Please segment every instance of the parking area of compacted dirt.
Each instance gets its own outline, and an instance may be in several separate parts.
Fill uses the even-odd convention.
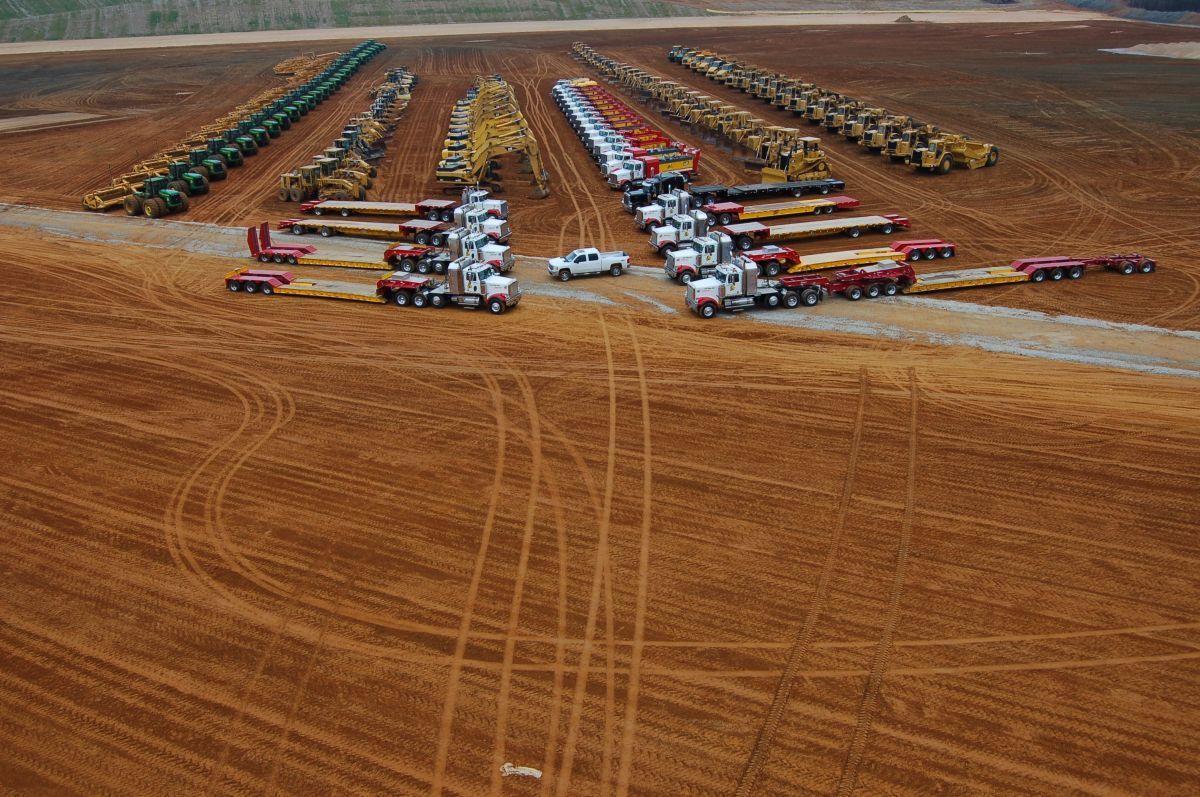
[[[647,274],[558,286],[531,260],[517,266],[528,295],[506,316],[230,294],[220,276],[243,262],[213,253],[116,242],[63,219],[50,226],[0,224],[0,450],[0,575],[0,791],[22,794],[786,795],[1073,794],[1177,795],[1197,782],[1200,639],[1195,502],[1200,406],[1193,380],[994,353],[953,343],[950,327],[925,337],[859,334],[737,317],[704,324]],[[1196,213],[1195,74],[1180,62],[1095,52],[1147,40],[1146,27],[1118,21],[1081,28],[997,25],[856,27],[818,33],[678,31],[589,35],[596,49],[786,122],[782,114],[665,61],[670,43],[711,46],[885,102],[1002,146],[996,169],[925,178],[829,139],[832,168],[868,211],[911,215],[914,235],[954,239],[963,265],[997,264],[1024,255],[1142,250],[1160,258],[1157,274],[966,291],[962,300],[1175,329],[1162,345],[1179,347],[1197,327]],[[472,43],[394,43],[338,94],[194,206],[185,219],[233,226],[288,214],[274,196],[274,176],[325,147],[386,68],[406,64],[422,78],[380,169],[373,199],[415,200],[438,191],[431,178],[450,105],[476,74],[500,71],[514,84],[554,180],[550,200],[526,200],[512,164],[505,165],[516,252],[547,256],[587,243],[628,249],[641,264],[657,263],[547,96],[554,79],[587,74],[562,35]],[[66,209],[134,161],[261,89],[294,46],[233,49],[1,58],[0,106],[7,114],[94,113],[125,117],[75,128],[0,134],[0,200]],[[658,116],[664,128],[704,147],[706,179],[751,179],[732,154]],[[1016,314],[988,316],[986,333],[1000,337],[1025,322]],[[503,775],[505,763],[540,769],[541,779]],[[33,171],[28,155],[42,145],[56,153]],[[963,336],[983,328],[963,311]]]

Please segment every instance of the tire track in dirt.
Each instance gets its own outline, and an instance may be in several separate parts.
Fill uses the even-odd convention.
[[[653,501],[651,413],[645,366],[635,324],[627,319],[630,340],[638,375],[641,412],[643,454],[642,513],[633,637],[630,654],[630,663],[616,785],[616,797],[627,797],[630,785],[640,686],[641,666],[645,643],[644,639],[649,585],[650,551]]]
[[[879,696],[894,648],[893,641],[900,618],[901,600],[907,580],[917,476],[918,417],[919,389],[915,369],[910,367],[908,373],[911,392],[908,437],[907,491],[901,531],[897,549],[895,569],[889,595],[883,630],[873,656],[867,685],[860,703],[853,734],[837,785],[836,797],[847,797],[856,789],[862,761],[871,739],[871,732],[878,709]]]
[[[609,530],[615,486],[615,473],[617,453],[617,403],[615,369],[612,348],[603,311],[596,313],[603,340],[608,371],[608,440],[602,512],[597,531],[597,539],[583,649],[580,654],[573,699],[555,793],[557,797],[566,797],[569,792],[590,669],[596,622],[600,606],[602,583],[609,556]]]
[[[825,551],[821,572],[806,611],[803,622],[796,632],[788,649],[783,672],[777,684],[772,700],[738,781],[735,792],[736,797],[748,797],[756,792],[757,783],[768,759],[780,723],[787,709],[793,685],[799,674],[800,665],[809,650],[824,609],[833,575],[838,559],[856,479],[864,426],[864,420],[869,392],[869,383],[866,369],[859,369],[859,393],[847,458],[846,470],[836,516]]]
[[[460,677],[466,658],[466,651],[472,620],[500,500],[506,459],[507,433],[510,423],[504,409],[503,393],[498,383],[492,376],[484,374],[483,378],[494,402],[493,414],[496,422],[497,447],[495,473],[471,578],[469,585],[449,673],[447,690],[438,731],[438,737],[430,784],[430,797],[441,797],[445,784],[445,774],[457,705]]]

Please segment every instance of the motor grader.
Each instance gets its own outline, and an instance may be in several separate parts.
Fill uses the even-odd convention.
[[[972,169],[994,166],[998,162],[999,149],[994,145],[974,140],[962,135],[945,133],[931,138],[922,146],[917,146],[905,162],[915,168],[940,174],[947,174],[957,165]]]

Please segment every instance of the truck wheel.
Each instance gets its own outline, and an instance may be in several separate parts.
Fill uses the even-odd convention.
[[[1070,268],[1066,275],[1073,280],[1078,279],[1082,277],[1084,273],[1083,267],[1078,265]]]
[[[716,314],[716,305],[712,303],[705,303],[700,309],[699,314],[706,319],[712,319]]]
[[[446,236],[442,234],[435,234],[431,236],[431,241],[432,245],[440,247],[445,246],[446,242]]]
[[[241,288],[241,283],[236,280],[227,280],[227,286],[228,290],[232,292],[240,292]]]
[[[432,307],[439,308],[445,306],[445,297],[441,294],[434,294],[430,296],[430,303]]]
[[[434,272],[437,274],[444,274],[446,270],[446,263],[442,261],[437,261],[434,265]]]
[[[889,296],[895,296],[898,292],[898,287],[896,283],[892,282],[888,282],[883,288],[884,295]]]
[[[622,272],[622,268],[620,265],[616,265],[610,268],[610,274],[615,277],[621,276]]]
[[[846,298],[852,301],[859,301],[863,296],[863,289],[859,286],[855,285],[848,288],[845,292]]]
[[[559,281],[567,282],[573,277],[570,271],[566,269],[562,269],[558,274]]]
[[[504,302],[499,299],[493,299],[488,302],[488,310],[494,315],[499,315],[505,312],[506,306]]]
[[[1051,281],[1061,281],[1064,277],[1064,272],[1062,268],[1056,268],[1051,271],[1050,276]]]
[[[881,287],[877,284],[872,284],[867,287],[866,292],[867,297],[872,299],[877,298],[881,295],[882,291]]]
[[[690,284],[693,280],[693,276],[691,272],[684,271],[678,276],[678,280],[681,284],[686,285]]]
[[[811,307],[817,305],[820,300],[820,293],[818,289],[814,288],[809,288],[800,293],[800,299],[805,306]]]
[[[825,185],[818,190],[821,195],[828,195],[831,190],[829,186]]]
[[[796,198],[801,198],[804,194],[804,190],[800,188],[796,188],[791,190],[791,195]]]
[[[1045,270],[1040,269],[1037,270],[1031,275],[1030,280],[1035,283],[1040,283],[1046,280],[1046,274]]]
[[[764,297],[764,305],[769,309],[774,309],[778,307],[780,303],[780,298],[778,294],[769,294]]]
[[[861,236],[862,232],[859,227],[852,227],[847,233],[849,237],[853,238],[857,238]]]
[[[273,286],[269,283],[265,282],[261,284],[260,289],[261,294],[266,295],[272,295],[274,292]]]
[[[418,292],[413,294],[412,299],[412,303],[413,307],[422,308],[428,305],[428,295],[423,292]]]
[[[794,309],[800,305],[801,301],[800,295],[794,291],[789,291],[785,294],[783,302],[786,308]]]
[[[412,297],[407,291],[402,290],[398,290],[393,293],[392,300],[395,305],[403,307],[407,306],[411,303]]]

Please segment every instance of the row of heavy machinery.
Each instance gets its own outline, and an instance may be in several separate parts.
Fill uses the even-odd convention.
[[[697,127],[746,150],[755,163],[762,165],[762,180],[779,182],[830,178],[831,169],[818,137],[806,136],[800,129],[774,125],[740,108],[686,86],[600,54],[586,44],[577,42],[572,47],[572,55],[604,76],[653,101],[666,112],[683,123]]]
[[[373,163],[384,156],[387,140],[394,131],[400,117],[408,105],[418,78],[405,67],[388,70],[384,81],[371,89],[372,104],[369,109],[350,118],[337,139],[321,153],[315,156],[312,163],[281,175],[278,194],[281,201],[304,202],[315,199],[363,201],[376,173]]]
[[[998,162],[1000,151],[996,146],[919,121],[909,115],[896,113],[875,103],[857,99],[803,80],[751,65],[737,59],[712,52],[676,45],[668,53],[668,60],[683,65],[717,82],[753,96],[858,144],[865,149],[925,171],[944,174],[958,167],[973,169],[993,166]]]
[[[346,52],[292,58],[277,65],[274,72],[288,79],[285,85],[263,92],[219,119],[135,165],[126,173],[112,180],[110,186],[86,194],[82,201],[86,209],[102,211],[121,205],[129,215],[143,215],[153,218],[186,211],[189,197],[209,192],[210,181],[226,179],[229,169],[242,165],[245,157],[252,156],[338,89],[368,61],[384,48],[384,44],[368,39]]]
[[[538,199],[549,197],[549,175],[542,163],[538,143],[521,111],[511,85],[499,75],[479,76],[465,96],[456,102],[451,111],[447,136],[435,174],[438,181],[452,187],[483,187],[497,193],[503,190],[498,172],[499,164],[497,159],[515,153],[521,161],[520,170],[530,175],[530,182],[534,187],[529,196]]]

